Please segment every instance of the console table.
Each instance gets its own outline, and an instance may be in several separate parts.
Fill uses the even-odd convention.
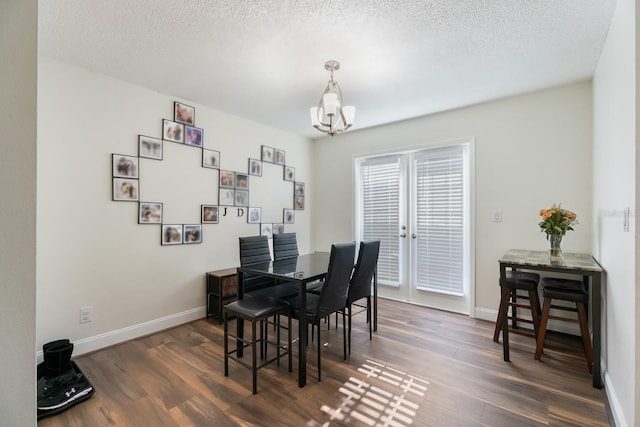
[[[237,283],[237,268],[230,268],[220,270],[208,272],[206,274],[206,313],[207,317],[212,316],[216,317],[222,322],[223,306],[237,299],[238,288]]]

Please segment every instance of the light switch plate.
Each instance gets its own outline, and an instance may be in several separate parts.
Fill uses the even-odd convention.
[[[502,211],[499,209],[494,209],[493,208],[491,217],[493,222],[501,222],[502,220]]]

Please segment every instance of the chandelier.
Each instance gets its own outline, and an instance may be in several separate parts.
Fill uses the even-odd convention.
[[[312,126],[322,132],[332,136],[345,131],[349,129],[353,124],[355,116],[355,106],[343,106],[342,94],[338,84],[333,77],[334,72],[340,68],[339,62],[334,60],[330,60],[325,63],[325,69],[330,71],[330,79],[318,103],[317,107],[310,108],[310,114]]]

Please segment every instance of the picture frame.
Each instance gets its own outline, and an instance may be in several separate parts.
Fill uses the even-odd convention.
[[[183,244],[197,244],[202,243],[202,224],[184,224],[183,227],[183,233],[182,231],[183,239]]]
[[[284,166],[283,171],[283,180],[288,181],[295,182],[295,168],[290,166]]]
[[[295,222],[295,209],[285,208],[283,210],[283,223],[286,224],[294,224]]]
[[[305,197],[301,196],[295,196],[294,199],[294,209],[297,210],[304,210],[305,204]]]
[[[182,224],[162,224],[161,231],[161,245],[178,245],[182,244],[182,235],[183,229]]]
[[[251,224],[257,224],[261,223],[261,208],[259,207],[249,207],[248,209],[247,222]]]
[[[207,149],[203,148],[202,153],[202,166],[206,168],[219,169],[220,167],[220,153],[219,151]]]
[[[183,143],[184,139],[184,124],[169,120],[163,118],[163,140],[179,143]]]
[[[219,180],[219,187],[222,188],[231,188],[231,189],[235,188],[235,172],[231,171],[222,170],[220,171]]]
[[[112,195],[114,201],[139,201],[139,182],[137,179],[121,178],[113,178],[113,188]]]
[[[184,141],[185,145],[188,145],[197,147],[202,148],[203,144],[203,129],[187,125],[185,128],[185,139]]]
[[[247,190],[242,190],[238,189],[236,190],[235,191],[235,206],[244,207],[248,206],[249,204],[249,191]]]
[[[247,190],[249,189],[249,178],[248,174],[240,173],[241,172],[236,172],[235,177],[235,187],[236,189]]]
[[[274,157],[274,163],[280,165],[285,165],[285,154],[284,150],[274,149],[274,154],[273,159]]]
[[[262,176],[262,161],[260,160],[250,158],[249,161],[248,173],[251,175],[258,176]]]
[[[304,197],[305,195],[305,184],[301,182],[295,182],[294,185],[294,195],[296,196],[300,196]]]
[[[204,224],[215,224],[219,223],[219,210],[217,205],[201,205],[201,222]]]
[[[157,202],[139,202],[138,224],[162,224],[163,212],[163,203]]]
[[[112,153],[112,176],[115,178],[126,178],[139,179],[139,158],[136,156],[118,154]]]
[[[284,224],[282,223],[274,223],[272,226],[272,235],[284,233]]]
[[[261,148],[261,160],[264,162],[273,163],[274,161],[274,148],[268,146],[262,145]]]
[[[272,224],[270,223],[263,223],[261,224],[260,225],[260,235],[263,236],[267,236],[268,238],[272,238],[273,236],[273,231]]]
[[[174,120],[177,122],[192,126],[194,126],[195,122],[195,108],[191,106],[176,101],[174,104]]]
[[[231,189],[221,188],[219,190],[219,198],[218,205],[223,206],[234,206],[235,202],[235,190]]]
[[[142,158],[147,158],[157,160],[163,160],[163,140],[158,138],[151,137],[143,135],[139,135],[138,138],[139,147],[138,156]]]

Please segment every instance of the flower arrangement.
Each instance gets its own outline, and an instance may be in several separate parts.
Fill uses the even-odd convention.
[[[560,236],[565,235],[566,231],[573,230],[572,225],[578,224],[577,218],[574,212],[561,208],[559,203],[556,207],[555,203],[551,208],[540,210],[539,214],[542,220],[538,225],[546,234],[548,240],[550,235],[558,235]]]

